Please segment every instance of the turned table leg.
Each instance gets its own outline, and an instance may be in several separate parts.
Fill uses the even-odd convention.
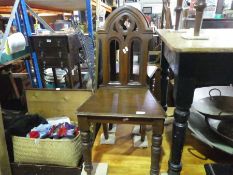
[[[93,167],[92,164],[92,147],[90,135],[90,126],[88,121],[87,118],[81,117],[79,117],[78,120],[80,128],[81,137],[82,147],[82,152],[84,160],[84,165],[85,165],[84,169],[87,173],[87,175],[91,175]]]
[[[140,125],[140,130],[141,138],[141,142],[144,142],[145,141],[146,131],[146,125]]]
[[[163,125],[160,126],[156,125],[158,126],[154,125],[156,126],[152,126],[153,130],[152,140],[151,153],[151,166],[150,175],[159,175],[160,169],[160,165],[159,165],[161,153],[162,136],[163,130]]]
[[[181,161],[183,148],[185,140],[185,136],[187,125],[187,121],[189,117],[190,113],[189,109],[190,109],[192,103],[195,86],[194,85],[194,81],[191,79],[180,79],[176,77],[175,82],[175,91],[174,89],[175,94],[174,95],[176,103],[176,108],[174,112],[174,117],[175,119],[173,124],[172,139],[171,153],[170,156],[168,174],[171,175],[180,175],[181,169],[182,171],[182,166]]]

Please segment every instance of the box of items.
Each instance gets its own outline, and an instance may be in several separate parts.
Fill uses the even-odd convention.
[[[81,150],[81,137],[79,131],[74,138],[70,139],[65,138],[59,139],[55,139],[45,138],[47,139],[22,137],[14,136],[13,141],[14,161],[17,163],[25,163],[42,164],[59,165],[73,167],[77,166],[80,160],[82,155]],[[38,114],[44,117],[67,116],[72,122],[77,123],[76,109],[83,103],[92,95],[91,91],[81,90],[61,90],[57,91],[51,90],[27,90],[26,94],[28,109],[29,114]]]

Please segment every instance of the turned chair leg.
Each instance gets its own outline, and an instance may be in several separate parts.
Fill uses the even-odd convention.
[[[109,137],[108,130],[108,124],[103,124],[103,130],[105,139],[106,141]]]
[[[108,127],[109,125],[109,128],[107,129],[112,130],[113,126],[113,123],[109,123]]]
[[[140,130],[141,138],[141,142],[144,142],[145,141],[146,131],[146,125],[140,125]]]

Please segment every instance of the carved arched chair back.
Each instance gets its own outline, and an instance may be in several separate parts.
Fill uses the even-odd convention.
[[[152,39],[153,35],[153,31],[149,27],[149,25],[144,15],[137,9],[133,7],[129,6],[123,6],[113,11],[107,19],[104,28],[99,30],[97,33],[97,47],[99,64],[100,70],[99,74],[101,75],[102,85],[116,85],[120,86],[141,85],[143,86],[146,85],[147,63],[148,61],[148,42]]]

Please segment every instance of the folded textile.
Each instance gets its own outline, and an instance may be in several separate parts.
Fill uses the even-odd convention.
[[[70,124],[66,122],[65,123],[61,123],[57,125],[45,124],[39,125],[39,126],[32,129],[27,135],[27,137],[32,138],[42,138],[40,139],[48,138],[55,139],[68,138],[72,138],[76,137],[79,133],[79,128],[74,125]]]
[[[50,130],[52,126],[49,124],[41,124],[38,126],[33,128],[29,134],[30,139],[31,138],[35,138],[36,137],[31,137],[31,135],[34,136],[32,133],[37,132],[39,133],[39,137],[36,138],[42,138],[46,137]]]

